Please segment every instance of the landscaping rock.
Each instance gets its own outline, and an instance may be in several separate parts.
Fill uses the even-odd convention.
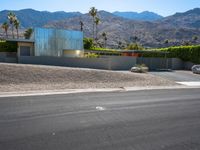
[[[200,65],[194,65],[192,68],[192,72],[196,74],[200,74]]]
[[[131,72],[140,73],[144,73],[148,72],[149,68],[148,70],[148,67],[132,67],[131,70]]]

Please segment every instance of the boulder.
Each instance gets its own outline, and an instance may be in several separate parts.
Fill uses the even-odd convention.
[[[141,73],[145,73],[148,72],[149,68],[148,70],[148,67],[132,67],[131,70],[131,72]]]
[[[200,65],[196,65],[192,66],[192,72],[196,74],[200,74]]]

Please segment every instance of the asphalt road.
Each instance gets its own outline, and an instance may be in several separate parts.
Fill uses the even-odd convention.
[[[22,97],[0,98],[0,150],[200,150],[200,89],[181,89],[179,90],[156,90],[129,92],[95,93],[89,93],[61,95]]]
[[[193,72],[185,71],[159,71],[155,72],[150,72],[151,74],[165,78],[173,81],[185,82],[198,81],[199,83],[200,79],[200,75],[196,74],[191,73]]]

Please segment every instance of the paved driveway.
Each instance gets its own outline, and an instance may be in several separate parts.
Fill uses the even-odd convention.
[[[158,72],[150,72],[151,74],[165,78],[176,82],[182,84],[192,86],[200,86],[200,75],[196,74],[194,74],[190,71],[162,71]]]

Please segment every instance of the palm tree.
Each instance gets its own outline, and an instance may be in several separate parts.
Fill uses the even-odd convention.
[[[6,35],[7,39],[8,37],[8,32],[9,24],[6,22],[4,22],[1,27],[2,27],[3,30],[4,28]]]
[[[81,31],[83,31],[83,27],[84,25],[82,21],[80,21]]]
[[[33,30],[34,29],[30,28],[26,30],[24,34],[25,39],[30,39],[31,36],[33,32]]]
[[[17,18],[15,14],[13,12],[9,12],[8,15],[8,19],[10,22],[12,30],[12,36],[14,39],[14,22]]]
[[[96,17],[95,16],[95,20],[96,30],[96,37],[95,39],[97,42],[98,38],[97,36],[98,32],[98,28],[97,27],[100,22],[100,18]]]
[[[89,12],[90,16],[91,15],[93,19],[93,39],[94,41],[95,28],[94,30],[95,22],[95,17],[97,14],[97,9],[95,7],[91,7],[90,11]]]
[[[106,49],[107,42],[106,44],[107,40],[107,34],[104,32],[103,31],[102,35],[104,38],[104,46]]]
[[[18,32],[20,24],[19,20],[16,19],[14,22],[15,29],[17,30],[17,38],[19,38],[19,32]]]

